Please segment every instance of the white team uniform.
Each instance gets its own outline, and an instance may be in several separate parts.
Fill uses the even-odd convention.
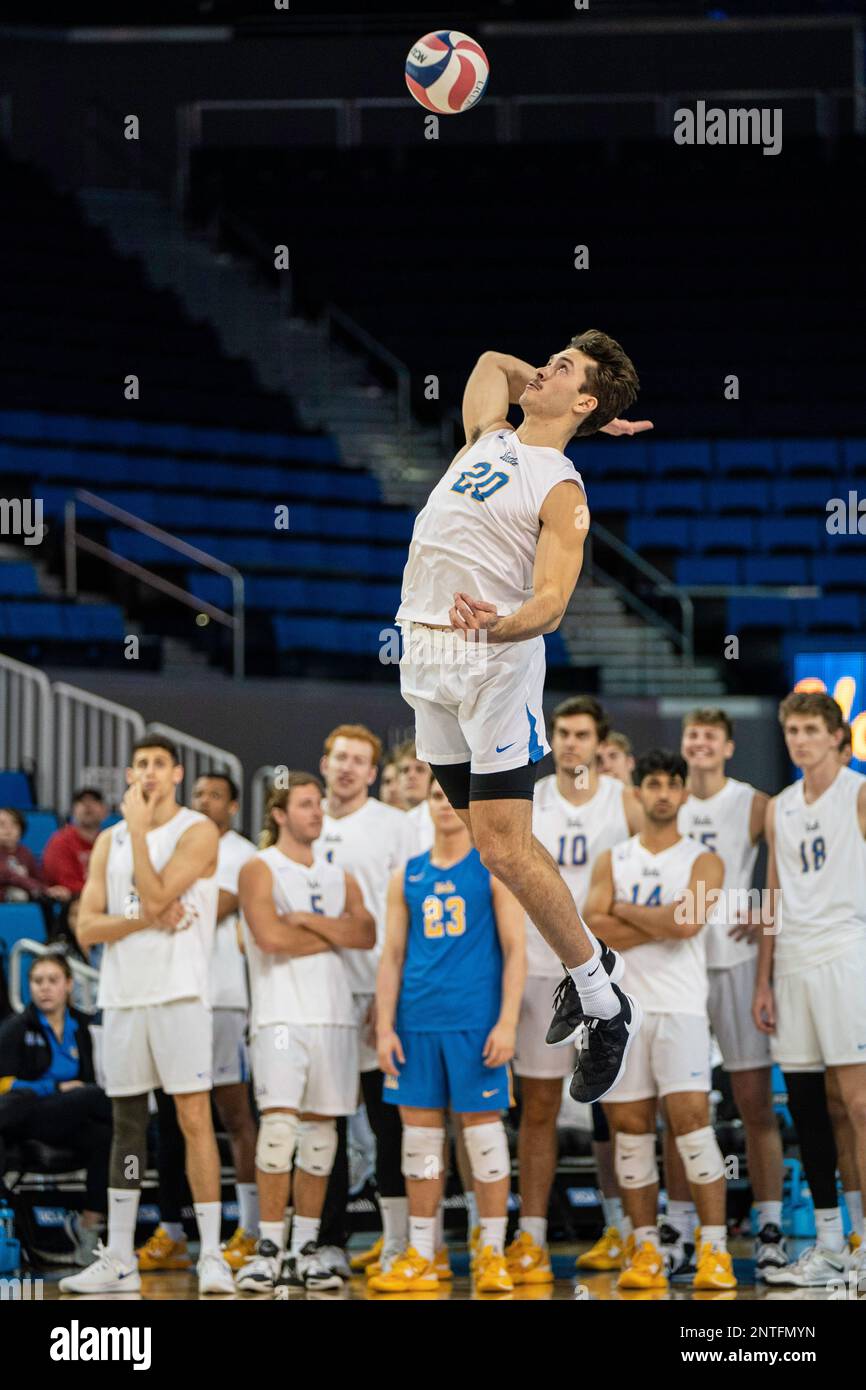
[[[411,847],[408,857],[422,853],[432,848],[435,830],[427,798],[405,814],[411,830]]]
[[[100,969],[98,1004],[103,1010],[103,1059],[106,1093],[113,1097],[139,1095],[160,1087],[168,1094],[193,1093],[212,1088],[211,955],[215,931],[218,889],[216,875],[196,880],[181,897],[191,916],[191,925],[171,931],[149,927],[105,946]],[[138,897],[134,887],[132,846],[125,821],[113,825],[106,869],[107,914],[134,917],[138,910]],[[146,833],[149,858],[157,873],[162,870],[171,858],[181,837],[193,825],[207,819],[201,814],[181,806],[168,822]]]
[[[211,991],[213,1008],[213,1085],[218,1086],[249,1080],[246,1046],[244,1039],[247,1025],[249,999],[244,958],[239,948],[237,937],[238,913],[231,913],[217,923],[212,961]],[[237,895],[239,870],[256,852],[255,844],[230,828],[220,837],[217,876],[217,888]]]
[[[782,791],[775,800],[775,835],[776,861],[781,891],[781,925],[775,939],[774,974],[777,1026],[771,1042],[774,1059],[787,1071],[818,1071],[829,1065],[850,1065],[866,1063],[866,848],[857,817],[858,794],[864,783],[863,776],[843,766],[823,795],[808,805],[804,798],[804,783],[800,779]]]
[[[295,959],[286,954],[261,951],[244,921],[251,990],[250,1049],[256,1099],[260,1110],[284,1108],[328,1116],[350,1115],[357,1107],[358,1075],[357,1032],[352,996],[343,952],[337,949]],[[272,874],[274,904],[278,913],[319,911],[327,916],[341,916],[345,906],[345,874],[320,859],[308,867],[294,861],[273,845],[257,854]]]
[[[757,965],[758,944],[734,940],[728,933],[737,920],[737,890],[745,913],[758,851],[749,836],[749,823],[755,790],[750,784],[728,777],[719,792],[702,800],[691,794],[679,813],[677,828],[720,856],[725,866],[722,902],[710,914],[703,932],[709,979],[708,1009],[712,1030],[721,1051],[724,1067],[730,1072],[771,1066],[769,1039],[756,1028],[751,1011]]]
[[[690,938],[653,941],[624,951],[625,972],[621,988],[639,1000],[644,1014],[643,1026],[632,1042],[622,1079],[605,1098],[609,1102],[630,1102],[678,1092],[710,1091],[710,1040],[707,1010],[707,976],[704,928]],[[611,857],[615,900],[643,906],[672,905],[677,894],[687,888],[695,859],[708,848],[685,836],[659,854],[651,854],[636,835],[613,848]]]
[[[358,810],[340,818],[325,814],[322,833],[313,846],[315,855],[349,872],[358,881],[366,907],[374,917],[376,925],[376,947],[371,950],[347,949],[342,952],[355,1005],[355,1015],[358,1026],[360,1071],[378,1070],[378,1057],[375,1049],[366,1041],[366,1019],[376,988],[376,976],[384,938],[387,890],[389,877],[414,854],[412,829],[408,814],[369,797]]]
[[[540,529],[539,512],[549,491],[564,479],[584,487],[571,461],[556,448],[524,445],[513,430],[498,430],[484,435],[443,474],[415,521],[396,621],[447,626],[454,592],[460,590],[494,604],[500,616],[513,613],[532,595],[534,562]],[[468,762],[476,774],[504,771],[539,761],[548,751],[542,706],[545,666],[544,637],[509,643],[488,643],[469,660],[466,643],[461,633],[425,634],[429,649],[418,652],[408,639],[400,667],[402,697],[416,710],[416,755],[423,761],[444,765]],[[575,508],[585,500],[575,488]]]
[[[533,807],[533,834],[554,857],[579,911],[583,909],[588,893],[594,861],[602,851],[629,837],[629,829],[624,806],[625,785],[602,773],[594,797],[577,807],[559,793],[554,775],[537,783]],[[553,992],[564,973],[563,965],[527,915],[525,925],[527,974],[516,1036],[514,1069],[516,1076],[556,1079],[572,1074],[575,1056],[568,1048],[550,1048],[544,1040],[551,1018]]]

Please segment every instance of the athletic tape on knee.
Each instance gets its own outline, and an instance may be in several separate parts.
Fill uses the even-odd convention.
[[[676,1136],[676,1145],[681,1157],[687,1179],[690,1183],[703,1184],[713,1182],[724,1176],[724,1160],[714,1132],[710,1125],[684,1135]]]
[[[640,1188],[657,1183],[659,1176],[656,1158],[656,1133],[649,1133],[634,1135],[618,1131],[616,1135],[615,1152],[615,1173],[620,1187],[625,1190]]]
[[[261,1115],[255,1157],[256,1165],[263,1173],[274,1173],[288,1172],[291,1168],[301,1125],[298,1116],[290,1113],[272,1111]]]
[[[304,1121],[301,1125],[295,1162],[296,1166],[311,1174],[319,1176],[328,1176],[332,1170],[337,1150],[338,1138],[335,1120],[326,1120]]]
[[[401,1165],[404,1177],[417,1180],[432,1179],[440,1177],[442,1173],[444,1153],[445,1132],[443,1128],[438,1128],[415,1126],[404,1126],[402,1136]]]
[[[472,1173],[473,1179],[480,1182],[492,1182],[510,1176],[511,1168],[508,1144],[504,1126],[500,1119],[486,1124],[464,1126],[463,1135]]]

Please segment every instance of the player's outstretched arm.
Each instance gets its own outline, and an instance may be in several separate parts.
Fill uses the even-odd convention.
[[[509,404],[516,403],[528,383],[536,374],[536,368],[516,357],[492,351],[486,351],[480,355],[467,381],[462,402],[462,414],[467,448],[484,434],[500,428],[511,428],[507,419]]]

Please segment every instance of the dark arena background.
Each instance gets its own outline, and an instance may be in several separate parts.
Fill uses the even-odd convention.
[[[506,354],[539,370],[589,327],[612,335],[636,365],[641,393],[624,418],[653,423],[633,436],[572,438],[564,451],[584,481],[591,518],[579,581],[546,647],[545,722],[568,699],[588,696],[594,746],[679,752],[684,727],[734,728],[726,774],[774,797],[799,778],[778,706],[792,692],[815,694],[851,776],[866,774],[866,446],[862,189],[866,186],[866,60],[862,5],[840,0],[498,0],[455,8],[205,0],[128,5],[6,3],[0,25],[0,1302],[43,1303],[36,1360],[119,1358],[164,1371],[177,1359],[182,1326],[164,1305],[203,1299],[207,1346],[223,1371],[240,1373],[254,1347],[279,1348],[281,1333],[268,1315],[212,1312],[221,1303],[567,1301],[606,1307],[585,1350],[587,1308],[576,1306],[566,1334],[581,1370],[623,1363],[604,1343],[640,1325],[651,1363],[669,1368],[690,1359],[824,1362],[855,1336],[849,1313],[817,1306],[866,1298],[862,1194],[866,1176],[866,1056],[807,1067],[838,1199],[839,1239],[821,1242],[826,1210],[809,1189],[805,1108],[778,1064],[753,1071],[752,1120],[715,1037],[708,1113],[725,1169],[725,1230],[733,1282],[694,1286],[701,1243],[689,1194],[669,1195],[663,1107],[655,1131],[660,1236],[687,1258],[641,1284],[622,1280],[628,1230],[610,1141],[564,1079],[546,1231],[550,1277],[520,1278],[521,1170],[537,1133],[519,1070],[505,1124],[511,1171],[503,1283],[481,1282],[472,1176],[453,1115],[448,1117],[439,1279],[383,1292],[364,1268],[382,1232],[381,1154],[365,1106],[337,1125],[347,1193],[320,1242],[347,1277],[208,1297],[195,1281],[200,1235],[171,1094],[149,1094],[133,1293],[64,1291],[104,1244],[112,1118],[101,1044],[100,947],[79,933],[80,894],[96,829],[123,823],[128,767],[149,736],[178,750],[182,806],[214,784],[238,802],[224,823],[257,845],[272,791],[289,769],[320,776],[333,730],[366,756],[381,741],[368,792],[406,815],[426,797],[428,767],[415,758],[413,710],[401,695],[398,607],[415,517],[465,441],[460,399],[481,354]],[[220,1241],[254,1257],[252,1152],[262,1107],[245,1062],[230,1104],[211,1106],[221,1173]],[[489,62],[488,87],[472,108],[439,116],[414,99],[404,78],[407,56],[424,34],[467,34]],[[94,1066],[70,1083],[61,1031],[52,1040],[31,992],[34,965],[59,950],[72,972],[71,999]],[[819,1277],[788,1284],[761,1277],[757,1236],[769,1209],[791,1266],[812,1248],[826,1253]],[[866,844],[826,862],[829,892],[860,894],[856,931],[866,938]],[[83,1080],[95,1103],[48,1127],[37,1112]],[[27,1026],[52,1063],[39,1086],[14,1064]],[[80,865],[67,883],[47,844],[72,818],[65,849]],[[765,835],[745,889],[772,891]],[[866,1040],[865,981],[852,971],[849,1007]],[[781,1140],[782,1187],[768,1198],[766,1165]],[[651,1327],[628,1304],[650,1301],[668,1309]],[[366,895],[382,949],[385,910]],[[110,1347],[92,1328],[127,1329]],[[536,777],[558,775],[548,752]]]

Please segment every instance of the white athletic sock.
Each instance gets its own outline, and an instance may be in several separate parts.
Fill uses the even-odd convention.
[[[194,1210],[199,1233],[200,1250],[199,1257],[219,1251],[222,1210],[221,1201],[194,1203]]]
[[[481,1232],[480,1237],[480,1249],[490,1246],[497,1253],[501,1255],[504,1251],[504,1246],[507,1223],[507,1216],[501,1217],[480,1217]]]
[[[258,1191],[256,1183],[243,1183],[237,1182],[236,1191],[239,1213],[239,1224],[247,1236],[254,1236],[259,1224],[259,1212]]]
[[[659,1230],[657,1225],[635,1227],[634,1234],[636,1251],[640,1250],[641,1246],[647,1242],[653,1245],[660,1254],[660,1239]]]
[[[259,1235],[259,1239],[263,1241],[271,1241],[281,1253],[284,1248],[284,1221],[268,1222],[264,1222],[260,1221],[258,1227]]]
[[[546,1218],[540,1217],[520,1216],[519,1221],[519,1232],[526,1231],[531,1237],[535,1244],[545,1248],[547,1240],[547,1231],[548,1223]]]
[[[140,1195],[139,1190],[117,1189],[109,1187],[107,1191],[108,1195],[108,1252],[127,1264],[134,1262],[134,1239]]]
[[[862,1238],[864,1234],[864,1214],[862,1194],[858,1189],[844,1192],[845,1201],[853,1232]]]
[[[408,1243],[408,1199],[404,1197],[380,1197],[379,1202],[382,1220],[383,1234],[383,1253],[389,1256],[395,1253],[403,1253]]]
[[[420,1256],[429,1262],[433,1261],[435,1254],[435,1217],[425,1218],[409,1215],[409,1243],[417,1252]]]
[[[604,1215],[605,1228],[614,1228],[622,1232],[625,1218],[621,1199],[617,1197],[607,1197],[603,1194],[599,1194]]]
[[[756,1221],[759,1231],[769,1224],[773,1224],[780,1228],[782,1223],[782,1201],[768,1201],[755,1202]]]
[[[477,1199],[473,1191],[465,1193],[465,1198],[467,1210],[467,1240],[474,1229],[478,1226],[479,1222]]]
[[[624,1212],[621,1225],[619,1229],[624,1243],[628,1240],[629,1236],[634,1235],[634,1228],[630,1217]]]
[[[444,1201],[440,1200],[435,1217],[434,1238],[434,1249],[437,1253],[444,1245]]]
[[[669,1200],[665,1217],[665,1222],[676,1230],[680,1240],[684,1242],[693,1242],[695,1227],[697,1223],[697,1211],[695,1205],[690,1201]]]
[[[601,963],[601,954],[599,949],[597,954],[584,964],[568,968],[568,972],[572,979],[577,990],[584,1011],[588,1016],[603,1019],[610,1019],[620,1013],[621,1005],[614,993],[608,976]]]
[[[296,1213],[292,1220],[290,1253],[294,1256],[300,1254],[304,1246],[309,1242],[317,1245],[321,1219],[301,1216]]]
[[[716,1226],[706,1225],[702,1225],[701,1238],[701,1244],[709,1243],[712,1249],[717,1252],[725,1252],[727,1248],[727,1231],[724,1225]]]
[[[184,1228],[181,1222],[172,1222],[164,1221],[160,1223],[163,1229],[170,1239],[176,1242],[181,1242],[185,1237],[185,1233]]]
[[[841,1210],[837,1206],[826,1209],[815,1209],[816,1231],[816,1244],[837,1253],[843,1250],[845,1243],[842,1221]]]

